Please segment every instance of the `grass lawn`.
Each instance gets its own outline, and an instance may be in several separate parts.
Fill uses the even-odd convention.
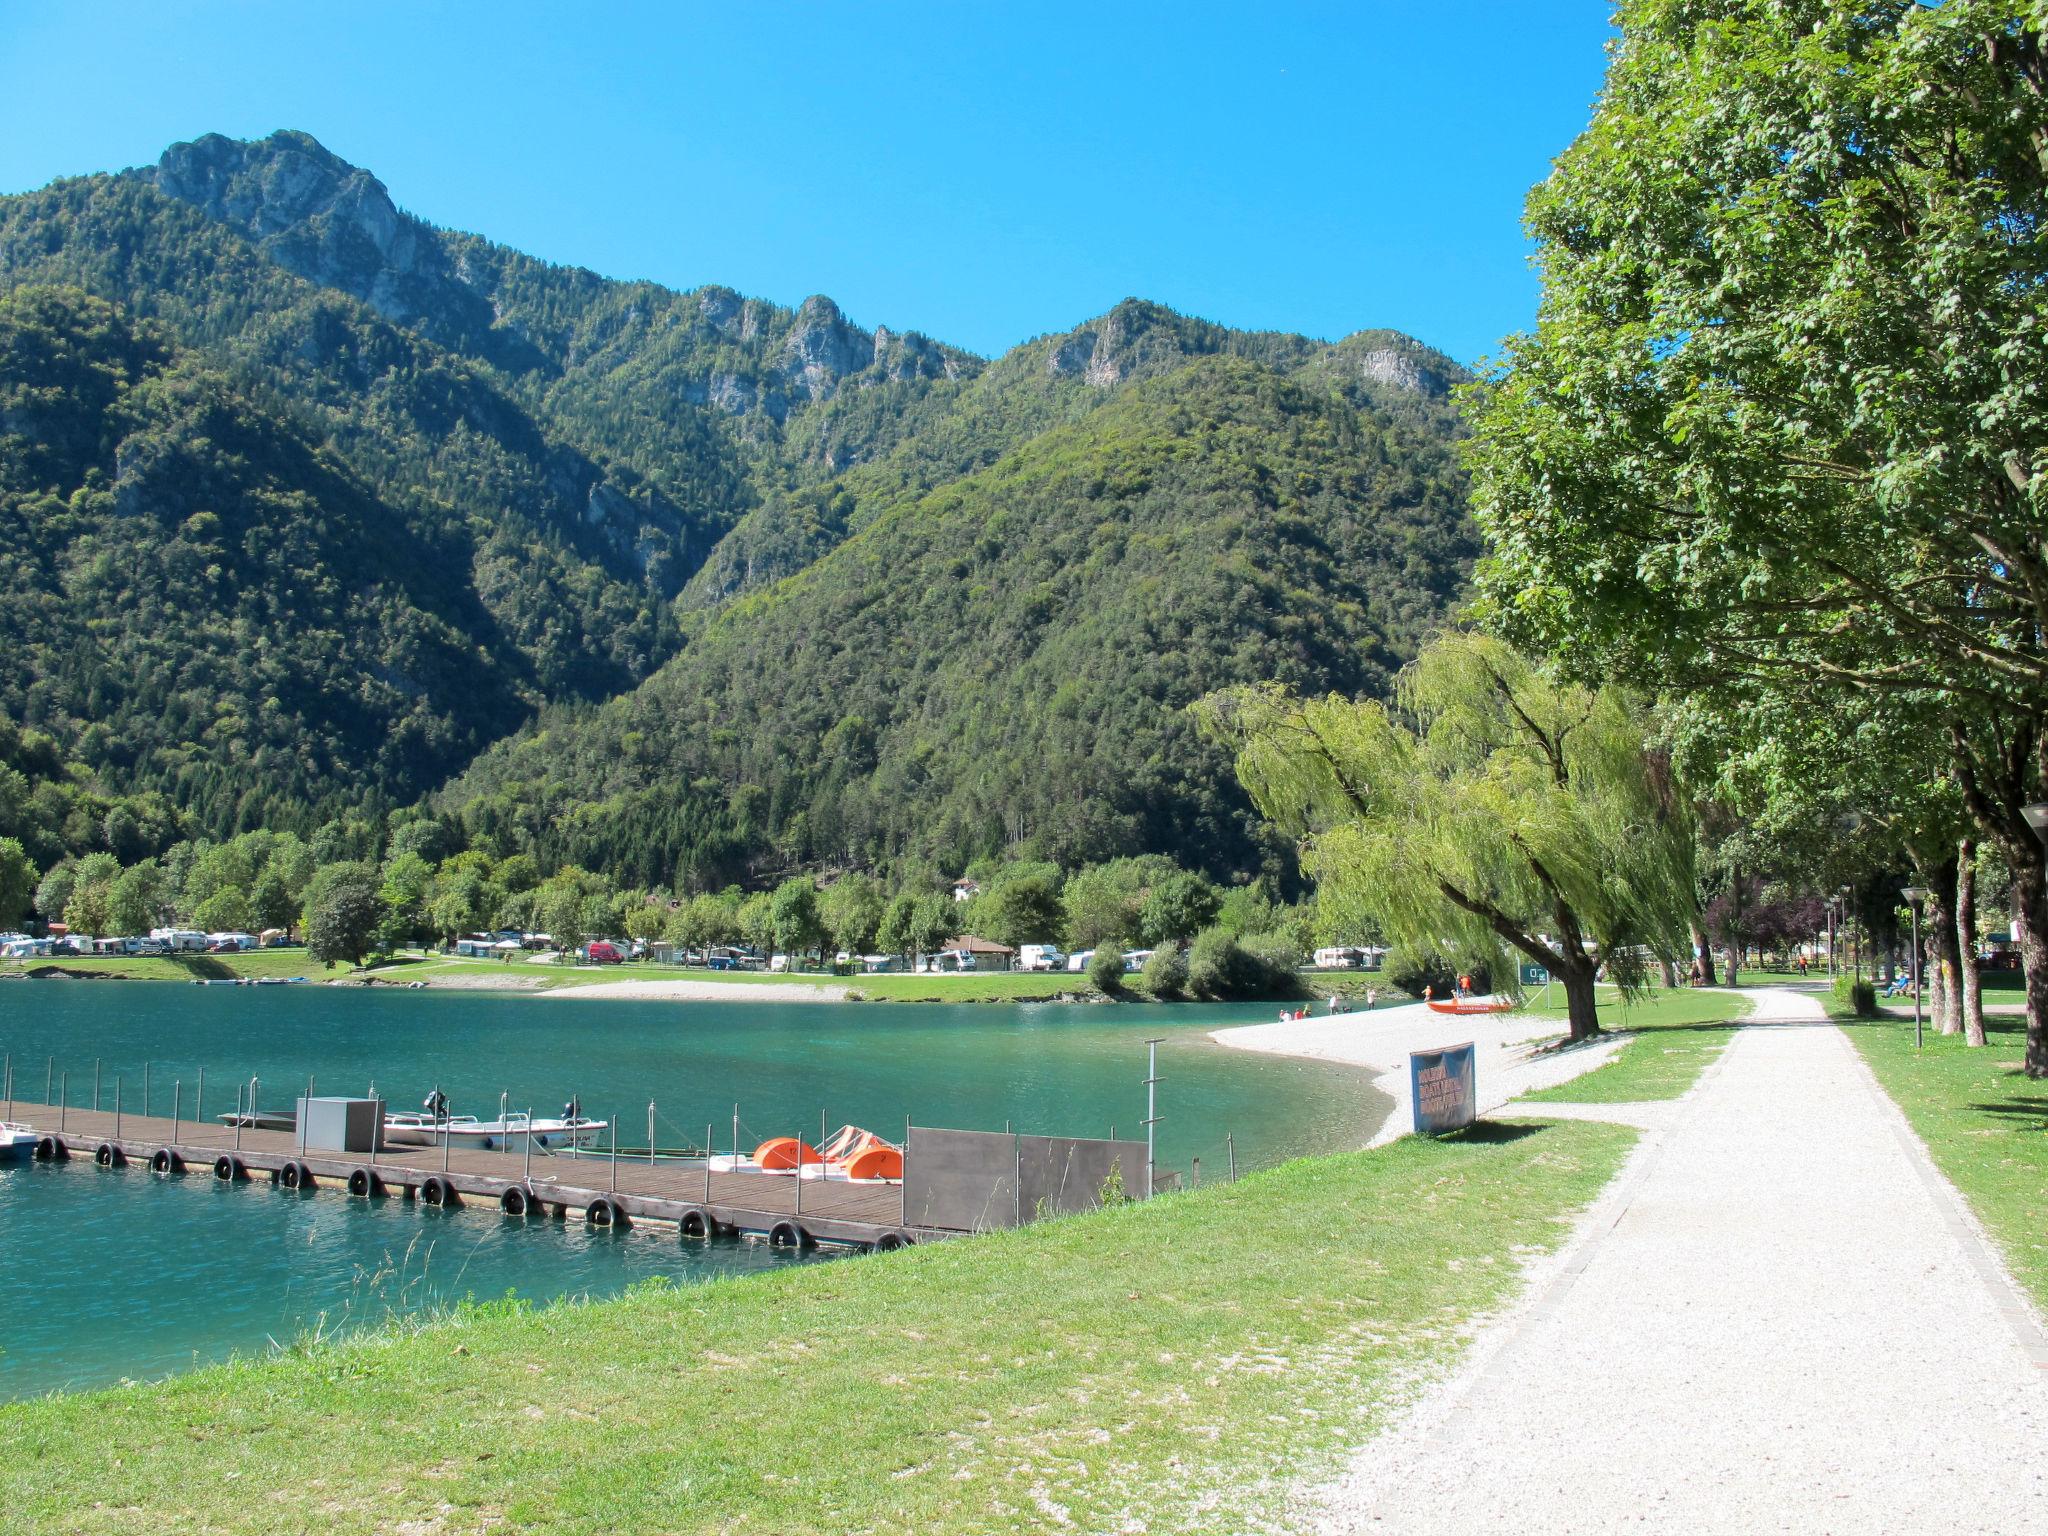
[[[1554,1247],[1627,1155],[1634,1133],[1620,1126],[1570,1122],[1481,1127],[1475,1134],[1297,1162],[1243,1180],[1003,1234],[532,1313],[486,1305],[442,1323],[123,1389],[0,1407],[0,1506],[20,1531],[813,1532],[1236,1531],[1279,1524],[1290,1478],[1329,1474],[1417,1380],[1449,1364],[1466,1321],[1513,1296],[1521,1257]]]
[[[1623,1103],[1675,1099],[1687,1091],[1732,1038],[1736,1026],[1721,1022],[1740,1018],[1750,1012],[1750,1001],[1737,995],[1686,989],[1661,991],[1625,1010],[1617,994],[1603,989],[1601,1013],[1605,1029],[1636,1031],[1636,1038],[1623,1045],[1608,1062],[1579,1078],[1525,1095],[1525,1100],[1584,1103]],[[1562,1007],[1553,1010],[1531,1009],[1532,1016],[1563,1019]]]
[[[315,981],[344,973],[327,972],[300,947],[237,953],[152,956],[74,957],[0,961],[0,976],[54,968],[74,975],[162,981],[303,976]]]
[[[2001,1248],[2014,1275],[2042,1307],[2048,1307],[2048,1082],[2027,1079],[2020,1071],[2024,1042],[2023,1018],[1987,1017],[1987,1046],[1972,1051],[1960,1037],[1926,1033],[1924,1049],[1915,1050],[1911,1022],[1842,1020],[1850,1037],[1929,1150],[1937,1166],[1957,1186]]]

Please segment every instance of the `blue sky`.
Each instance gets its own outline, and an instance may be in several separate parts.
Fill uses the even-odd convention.
[[[711,281],[786,303],[830,293],[858,323],[918,330],[989,354],[1140,295],[1222,323],[1328,336],[1392,325],[1471,362],[1532,318],[1536,290],[1518,220],[1524,193],[1585,123],[1603,68],[1608,8],[1597,0],[1417,4],[765,5],[260,3],[73,4],[62,0],[6,0],[0,7],[0,192],[153,160],[167,144],[214,130],[243,138],[296,126],[378,175],[407,210],[556,260],[686,288]]]

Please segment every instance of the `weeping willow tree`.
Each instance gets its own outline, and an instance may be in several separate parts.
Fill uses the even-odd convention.
[[[1481,635],[1453,634],[1436,639],[1400,677],[1393,705],[1335,697],[1304,700],[1273,684],[1217,692],[1195,706],[1206,731],[1235,750],[1237,773],[1263,814],[1301,841],[1304,863],[1338,913],[1373,917],[1393,942],[1456,967],[1486,966],[1496,976],[1515,974],[1513,951],[1550,970],[1564,987],[1573,1040],[1598,1033],[1594,979],[1604,970],[1631,997],[1644,985],[1648,963],[1673,957],[1685,945],[1695,908],[1692,828],[1664,758],[1647,747],[1641,720],[1618,690],[1558,685],[1503,642]]]

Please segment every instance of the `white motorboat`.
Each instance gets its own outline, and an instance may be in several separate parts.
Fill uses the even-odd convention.
[[[386,1145],[438,1146],[445,1142],[456,1148],[524,1151],[530,1139],[533,1150],[550,1153],[593,1145],[609,1128],[607,1121],[578,1116],[571,1118],[530,1117],[524,1112],[510,1112],[490,1121],[467,1115],[440,1115],[410,1112],[386,1113],[383,1134]]]
[[[39,1138],[39,1134],[26,1125],[10,1122],[0,1121],[0,1162],[26,1158],[32,1155]]]

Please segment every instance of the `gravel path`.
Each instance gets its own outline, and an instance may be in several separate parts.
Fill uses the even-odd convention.
[[[1809,996],[1774,990],[1758,994],[1758,1014],[1670,1119],[1652,1127],[1623,1174],[1518,1310],[1481,1336],[1461,1373],[1425,1398],[1407,1423],[1361,1450],[1348,1477],[1301,1510],[1303,1526],[1341,1532],[1592,1532],[2011,1533],[2048,1531],[2048,1338],[1855,1051]]]

